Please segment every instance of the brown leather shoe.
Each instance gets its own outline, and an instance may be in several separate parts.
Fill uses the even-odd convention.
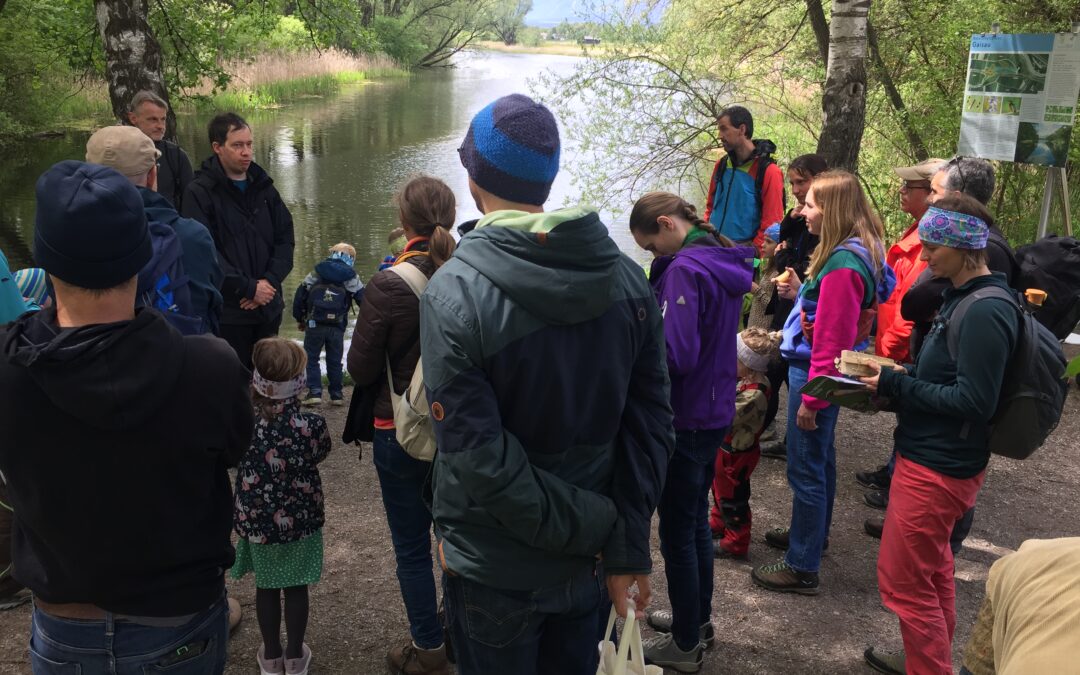
[[[865,533],[874,538],[881,539],[884,525],[884,517],[880,516],[875,516],[865,520],[864,527]]]
[[[450,675],[450,669],[446,654],[445,645],[440,645],[437,649],[427,650],[418,648],[411,641],[405,645],[391,649],[387,656],[387,662],[391,675]]]

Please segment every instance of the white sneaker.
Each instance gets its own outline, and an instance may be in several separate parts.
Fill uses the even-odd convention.
[[[312,657],[312,652],[305,642],[302,646],[302,657],[294,659],[285,659],[285,671],[286,675],[307,675]]]

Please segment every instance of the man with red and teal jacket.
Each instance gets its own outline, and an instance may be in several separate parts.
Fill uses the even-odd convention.
[[[770,156],[777,149],[769,139],[753,140],[753,117],[745,107],[730,106],[722,111],[718,118],[718,129],[722,145],[726,153],[716,164],[710,182],[704,217],[718,231],[740,245],[753,245],[760,252],[764,239],[764,232],[770,225],[784,220],[784,176]]]

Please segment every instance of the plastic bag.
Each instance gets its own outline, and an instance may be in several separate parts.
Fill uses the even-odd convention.
[[[640,628],[636,622],[634,609],[632,605],[628,610],[627,616],[618,645],[606,638],[599,643],[600,657],[597,675],[663,675],[663,669],[657,665],[645,665]],[[617,615],[615,608],[612,606],[606,630],[604,634],[605,638],[609,637],[614,629]]]

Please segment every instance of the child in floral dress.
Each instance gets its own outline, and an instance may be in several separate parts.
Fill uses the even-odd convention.
[[[307,675],[312,653],[303,640],[308,618],[308,586],[319,580],[322,570],[324,509],[318,465],[331,450],[331,441],[325,420],[318,414],[300,411],[299,395],[306,385],[306,354],[299,344],[277,337],[260,340],[253,349],[253,400],[257,413],[252,445],[238,466],[235,493],[235,529],[238,535],[236,562],[231,575],[238,579],[252,570],[256,578],[256,613],[263,641],[257,656],[261,675]],[[280,630],[283,594],[287,645],[282,649]]]

